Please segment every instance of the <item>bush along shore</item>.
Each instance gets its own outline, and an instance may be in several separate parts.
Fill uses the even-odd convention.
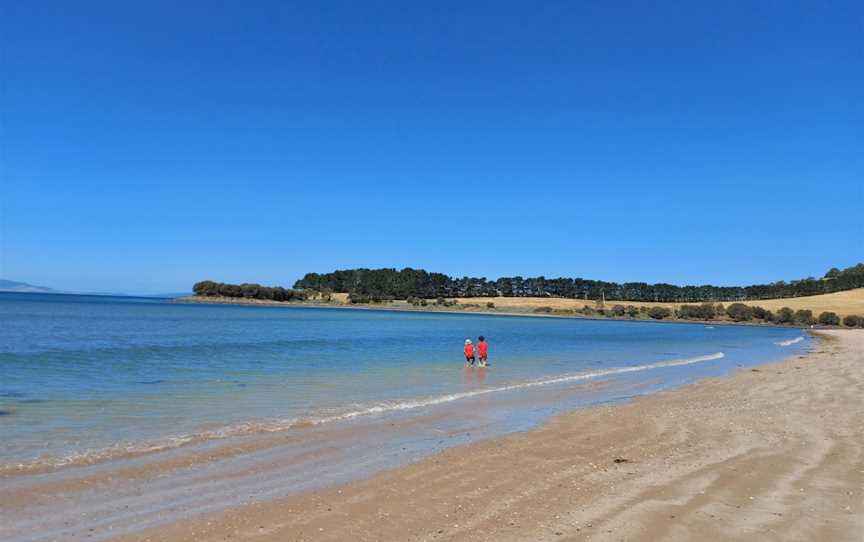
[[[841,319],[835,312],[825,311],[815,317],[811,310],[793,310],[785,306],[775,313],[762,307],[736,303],[725,306],[721,303],[703,303],[699,305],[681,305],[676,309],[660,306],[653,307],[615,304],[610,307],[604,307],[599,304],[594,308],[587,306],[580,310],[554,309],[550,307],[540,307],[533,309],[534,313],[562,315],[574,315],[579,314],[590,317],[609,317],[619,319],[643,319],[664,320],[669,319],[708,322],[758,323],[807,327],[815,325],[836,327],[843,325],[847,327],[864,327],[864,316],[849,315]]]
[[[864,327],[864,315],[847,315],[842,318],[833,311],[825,311],[815,315],[812,310],[803,309],[795,310],[785,307],[773,312],[762,307],[736,302],[729,304],[706,302],[699,304],[683,304],[676,307],[607,303],[601,299],[577,309],[542,306],[530,308],[497,308],[493,297],[483,303],[466,303],[454,298],[439,297],[432,299],[410,296],[403,300],[373,296],[356,292],[340,297],[328,289],[321,291],[306,289],[302,290],[263,286],[251,283],[231,284],[203,281],[193,285],[194,297],[180,299],[181,302],[193,302],[239,304],[292,304],[312,306],[369,307],[397,310],[417,310],[475,312],[603,319],[706,322],[775,325],[806,327],[810,326],[860,328]]]

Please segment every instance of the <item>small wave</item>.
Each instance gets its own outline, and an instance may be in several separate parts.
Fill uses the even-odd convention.
[[[790,345],[798,343],[804,340],[804,336],[800,336],[793,339],[777,342],[775,344],[782,347],[790,346]]]
[[[15,472],[37,471],[74,465],[89,465],[112,459],[141,455],[179,447],[192,443],[260,433],[273,433],[293,429],[297,429],[391,412],[409,410],[443,404],[483,395],[579,381],[655,369],[689,365],[725,358],[723,351],[708,355],[625,367],[619,367],[567,375],[463,392],[403,401],[382,402],[366,407],[338,414],[315,418],[294,418],[242,423],[218,429],[171,437],[149,442],[119,444],[105,448],[72,453],[62,457],[43,457],[31,462],[9,465],[0,465],[0,475]]]
[[[342,414],[319,419],[314,423],[324,423],[345,420],[367,415],[377,414],[389,411],[407,410],[446,403],[477,396],[482,395],[548,385],[572,382],[608,376],[659,368],[686,365],[715,360],[725,357],[725,353],[719,352],[714,354],[680,360],[673,360],[628,367],[621,367],[563,376],[465,392],[451,394],[416,400],[391,403],[381,403],[371,407]]]

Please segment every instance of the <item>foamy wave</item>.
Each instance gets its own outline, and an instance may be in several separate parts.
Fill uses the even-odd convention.
[[[294,418],[242,423],[218,429],[199,432],[193,434],[169,437],[155,441],[139,443],[126,443],[96,450],[77,452],[61,457],[43,457],[31,462],[11,465],[0,465],[0,475],[19,472],[39,471],[73,465],[89,465],[117,458],[134,456],[177,448],[192,443],[260,433],[271,433],[392,412],[409,410],[443,404],[483,395],[586,380],[654,369],[690,365],[725,358],[725,353],[718,352],[710,355],[625,367],[621,367],[561,376],[463,392],[404,401],[382,402],[363,408],[329,416],[314,418]],[[804,339],[799,337],[792,343]]]
[[[352,419],[357,417],[382,413],[389,411],[406,410],[446,403],[481,395],[555,384],[565,383],[627,373],[659,368],[686,365],[715,360],[725,357],[725,353],[719,352],[714,354],[680,360],[674,360],[628,367],[614,368],[586,373],[575,374],[496,387],[439,396],[424,399],[391,403],[381,403],[372,407],[343,414],[320,419],[315,423],[322,423]]]
[[[793,339],[778,342],[774,343],[779,346],[785,347],[790,345],[795,344],[804,340],[804,336],[800,336]]]

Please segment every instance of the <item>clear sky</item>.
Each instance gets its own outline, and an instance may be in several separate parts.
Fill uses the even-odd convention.
[[[0,86],[0,277],[64,289],[139,292],[187,291],[197,279],[288,285],[304,273],[350,267],[419,267],[461,276],[539,275],[687,283],[739,284],[805,277],[864,260],[864,2],[176,2],[2,2]]]

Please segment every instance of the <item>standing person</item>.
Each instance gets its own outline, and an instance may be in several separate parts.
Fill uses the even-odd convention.
[[[488,359],[488,344],[486,341],[484,336],[479,336],[477,346],[477,351],[479,358],[479,367],[486,367]]]
[[[464,348],[464,352],[466,359],[466,366],[473,366],[476,360],[475,356],[474,349],[471,339],[466,339]]]

